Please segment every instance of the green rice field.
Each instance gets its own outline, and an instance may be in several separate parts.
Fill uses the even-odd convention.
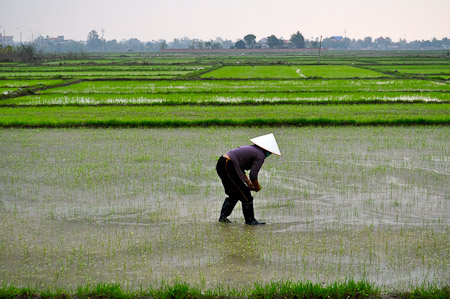
[[[239,79],[260,78],[306,78],[310,77],[333,78],[361,78],[384,77],[389,77],[389,76],[376,71],[345,65],[300,65],[298,66],[226,66],[208,73],[201,76],[204,78],[235,78]]]
[[[207,73],[201,76],[207,78],[236,78],[240,79],[259,78],[298,78],[300,75],[296,72],[291,67],[287,66],[225,66],[218,69]]]
[[[74,294],[80,298],[98,298],[115,292],[117,298],[146,297],[206,297],[286,298],[316,296],[339,298],[404,296],[408,294],[433,294],[444,299],[450,292],[450,108],[450,60],[441,52],[329,52],[322,53],[319,65],[317,53],[295,53],[119,54],[93,54],[78,60],[49,60],[33,65],[10,63],[0,63],[0,275],[0,296],[30,296],[44,290]],[[283,156],[267,158],[259,176],[262,191],[254,194],[256,219],[268,222],[265,226],[251,227],[244,224],[240,203],[230,217],[232,224],[217,222],[225,195],[215,167],[218,157],[235,147],[249,144],[249,138],[273,132]]]

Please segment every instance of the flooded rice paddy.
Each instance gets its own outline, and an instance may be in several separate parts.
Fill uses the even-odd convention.
[[[38,130],[16,129],[0,130],[0,283],[21,286],[73,286],[89,283],[112,281],[137,288],[181,280],[203,288],[252,286],[256,282],[266,282],[283,280],[325,282],[333,282],[347,279],[366,280],[383,286],[402,289],[425,284],[449,285],[450,279],[450,127],[349,127],[345,128],[268,128],[148,129],[72,129]],[[249,144],[247,139],[271,132],[276,135],[283,157],[268,157],[260,173],[261,192],[255,194],[255,216],[269,223],[265,226],[245,227],[240,204],[236,206],[229,225],[219,224],[217,220],[225,194],[215,171],[216,158],[233,147]]]

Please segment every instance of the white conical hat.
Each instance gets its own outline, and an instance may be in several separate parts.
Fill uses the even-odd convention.
[[[278,145],[274,136],[273,133],[257,137],[250,139],[251,142],[265,150],[270,152],[276,155],[281,156],[281,153],[279,149]]]

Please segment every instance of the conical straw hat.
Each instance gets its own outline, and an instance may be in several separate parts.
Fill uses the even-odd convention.
[[[257,137],[250,139],[251,142],[265,150],[270,152],[276,155],[281,156],[281,153],[279,149],[278,145],[274,136],[273,133]]]

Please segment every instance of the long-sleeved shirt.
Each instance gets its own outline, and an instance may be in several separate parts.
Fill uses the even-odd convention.
[[[249,145],[236,148],[228,152],[227,154],[233,162],[236,168],[236,171],[244,184],[246,181],[244,176],[245,170],[250,170],[250,180],[253,181],[257,179],[259,171],[261,168],[265,160],[265,154],[264,150],[259,147],[255,145]]]

